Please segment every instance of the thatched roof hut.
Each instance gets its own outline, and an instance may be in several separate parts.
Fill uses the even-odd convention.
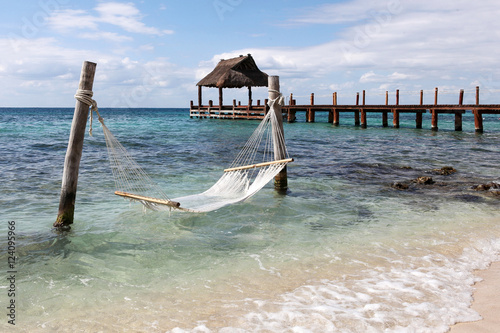
[[[251,103],[251,86],[268,86],[268,76],[265,72],[260,71],[250,53],[246,56],[241,56],[225,60],[223,59],[219,62],[213,71],[197,83],[198,89],[198,97],[199,105],[201,105],[201,87],[214,87],[219,88],[219,105],[222,106],[222,88],[237,88],[248,87],[249,91],[249,106]]]

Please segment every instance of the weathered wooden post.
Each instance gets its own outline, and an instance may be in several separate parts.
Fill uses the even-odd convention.
[[[367,128],[367,125],[366,112],[364,108],[360,110],[361,114],[361,128]],[[362,104],[364,107],[366,99],[365,101],[365,99],[366,93],[365,95],[365,90],[363,90],[362,100]]]
[[[438,113],[436,109],[431,109],[431,130],[434,131],[438,131]],[[437,105],[438,101],[438,87],[436,87],[435,90],[435,94],[434,105]]]
[[[418,129],[422,129],[422,122],[423,118],[422,116],[422,112],[416,112],[416,128]],[[423,90],[421,90],[420,93],[420,105],[423,105]]]
[[[354,116],[355,126],[359,126],[360,124],[360,122],[359,109],[354,111]],[[356,97],[356,106],[359,106],[359,92],[357,92]]]
[[[296,111],[291,108],[288,109],[287,122],[292,123],[296,121]],[[289,106],[293,106],[294,105],[293,94],[294,93],[291,93],[289,99]]]
[[[416,129],[422,129],[422,119],[423,121],[422,113],[424,112],[418,111],[416,113]]]
[[[61,193],[58,213],[57,218],[53,226],[61,230],[68,230],[73,223],[80,161],[81,159],[85,132],[90,105],[77,100],[74,113],[68,145],[65,160],[62,180]],[[83,64],[81,74],[79,85],[80,90],[92,91],[96,66],[95,63],[85,61]]]
[[[455,131],[462,131],[462,115],[463,111],[456,111],[455,114]],[[464,91],[463,89],[460,90],[459,99],[459,105],[461,106],[463,105]]]
[[[332,96],[332,109],[329,111],[328,116],[328,123],[332,123],[333,125],[333,114],[334,112],[333,113],[334,108],[333,110],[333,105],[335,105],[335,93],[333,93]]]
[[[340,122],[340,114],[338,109],[337,108],[333,108],[333,125],[335,126],[339,126]],[[336,106],[338,105],[337,98],[337,92],[334,92],[333,99],[333,105]]]
[[[200,109],[202,105],[202,86],[200,86],[202,85],[198,86],[198,109]]]
[[[249,99],[248,100],[248,104],[249,108],[251,107],[252,103],[252,93],[251,86],[248,86],[248,95]]]
[[[315,114],[314,110],[310,107],[311,108],[307,108],[306,115],[306,121],[309,122],[315,122]],[[310,105],[313,106],[314,104],[314,93],[311,93],[310,98]]]
[[[399,128],[400,126],[399,113],[398,109],[393,109],[393,127],[395,128]],[[399,90],[396,90],[396,101],[395,105],[399,105]]]
[[[431,109],[431,130],[434,131],[438,131],[438,113],[436,109]]]
[[[218,88],[219,92],[219,110],[222,110],[223,102],[223,88],[221,87]]]
[[[280,160],[286,158],[286,147],[281,146],[282,141],[278,138],[283,137],[284,139],[283,118],[281,110],[281,105],[275,103],[276,109],[275,109],[278,125],[275,132],[273,129],[274,155],[275,160]],[[286,165],[283,169],[275,178],[274,184],[277,191],[285,193],[288,187],[287,178],[287,168]],[[279,81],[279,76],[269,76],[268,79],[269,96],[269,100],[275,100],[279,95],[280,88]]]
[[[483,133],[483,128],[482,113],[479,109],[475,109],[474,111],[473,109],[475,124],[475,132],[478,133]],[[479,105],[479,86],[476,86],[476,105]]]
[[[395,128],[399,128],[400,126],[399,115],[399,111],[396,109],[394,109],[392,110],[393,114],[393,127]]]
[[[383,110],[385,111],[382,112],[382,126],[384,127],[388,127],[388,111]],[[389,99],[388,95],[388,91],[386,91],[386,94],[385,105],[388,105],[388,99]]]
[[[475,132],[478,133],[482,133],[483,131],[483,127],[482,114],[479,109],[474,109],[476,110],[473,110],[475,125]],[[479,105],[480,98],[479,97],[479,86],[476,86],[476,105]]]

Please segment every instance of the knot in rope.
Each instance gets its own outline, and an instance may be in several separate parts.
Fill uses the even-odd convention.
[[[103,119],[100,115],[98,111],[97,103],[93,98],[92,100],[93,92],[90,90],[86,90],[78,89],[75,95],[75,99],[91,107],[90,116],[90,122],[89,133],[91,137],[92,135],[92,130],[93,112],[96,112],[99,122],[103,123]]]
[[[282,106],[284,105],[284,97],[281,92],[278,91],[273,89],[269,89],[268,92],[270,92],[278,94],[278,95],[275,99],[269,100],[268,104],[271,108],[272,106],[272,105],[276,103]]]

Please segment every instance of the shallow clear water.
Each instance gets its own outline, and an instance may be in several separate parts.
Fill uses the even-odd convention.
[[[380,117],[368,118],[368,129],[354,128],[352,117],[342,114],[341,126],[333,127],[320,115],[314,124],[300,122],[285,125],[289,153],[296,161],[288,167],[290,193],[284,196],[275,192],[271,183],[248,201],[205,214],[144,212],[141,207],[113,195],[114,187],[103,136],[94,123],[94,137],[86,137],[80,171],[75,220],[71,233],[58,234],[50,230],[57,213],[62,170],[73,109],[0,109],[0,199],[5,237],[0,237],[2,274],[7,275],[7,221],[16,221],[18,263],[16,280],[17,330],[29,332],[43,331],[252,332],[381,332],[444,332],[455,322],[479,319],[479,315],[470,309],[474,269],[486,267],[500,252],[499,197],[472,190],[470,186],[498,180],[497,167],[500,148],[500,123],[497,117],[485,116],[485,134],[475,134],[471,115],[464,116],[464,132],[454,132],[453,118],[440,117],[439,132],[430,132],[430,118],[424,118],[424,130],[414,130],[414,116],[401,116],[401,129],[382,128]],[[201,192],[214,184],[257,125],[255,121],[190,119],[186,109],[101,109],[101,113],[110,129],[143,167],[173,197]],[[409,182],[421,176],[431,176],[437,182],[429,187]],[[459,171],[446,177],[431,170],[451,165]],[[394,182],[410,183],[410,189],[402,191],[391,188]],[[7,286],[2,283],[1,304],[8,301]],[[11,328],[5,318],[0,323],[2,329]]]

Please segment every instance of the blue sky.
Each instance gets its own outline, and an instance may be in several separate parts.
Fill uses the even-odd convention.
[[[219,60],[251,53],[260,69],[271,75],[280,75],[281,91],[286,95],[293,93],[299,103],[308,103],[309,94],[315,92],[316,103],[331,103],[331,93],[338,90],[340,103],[354,103],[356,92],[366,90],[368,104],[384,103],[386,90],[393,96],[396,89],[400,90],[400,102],[405,105],[418,103],[420,89],[425,91],[425,102],[432,103],[434,86],[440,89],[439,103],[457,103],[460,89],[465,89],[465,103],[473,103],[475,86],[481,87],[481,103],[500,103],[500,5],[497,0],[382,0],[305,1],[291,0],[215,0],[151,1],[37,0],[9,2],[0,13],[0,106],[14,106],[69,107],[74,105],[73,95],[77,87],[82,62],[86,60],[98,63],[93,95],[101,107],[189,107],[189,101],[197,99],[196,83],[215,67]],[[226,89],[225,101],[234,99],[247,100],[246,89]],[[204,103],[211,99],[217,101],[217,89],[203,88]],[[266,88],[255,88],[254,99],[264,99],[267,94]]]

